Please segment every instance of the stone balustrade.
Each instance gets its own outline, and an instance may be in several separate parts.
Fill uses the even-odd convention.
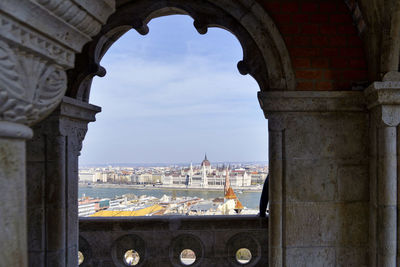
[[[100,267],[111,266],[205,266],[209,267],[214,266],[268,266],[268,219],[255,216],[152,216],[154,217],[118,218],[79,218],[79,254],[81,262],[80,266],[96,266]]]

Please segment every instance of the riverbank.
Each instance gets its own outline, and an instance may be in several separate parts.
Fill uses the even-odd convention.
[[[212,200],[216,198],[223,198],[224,194],[223,190],[204,190],[186,189],[160,188],[154,189],[148,186],[140,188],[140,189],[125,185],[111,185],[114,187],[106,187],[110,185],[104,185],[86,186],[79,187],[78,196],[83,196],[84,195],[90,197],[103,199],[104,198],[111,198],[120,197],[127,194],[132,194],[138,197],[145,195],[148,196],[152,196],[160,199],[165,195],[169,196],[184,197],[189,197],[200,198],[206,200]],[[241,203],[246,207],[250,209],[258,209],[261,193],[262,192],[249,191],[241,192],[237,189],[236,193]]]
[[[222,187],[215,187],[211,186],[207,188],[199,187],[174,186],[156,185],[141,185],[119,184],[95,184],[79,183],[79,187],[86,188],[123,188],[141,190],[178,190],[191,191],[189,190],[198,191],[204,191],[208,192],[210,191],[217,192],[221,192],[225,189]],[[251,192],[262,192],[262,186],[256,186],[252,187],[233,187],[234,191]]]

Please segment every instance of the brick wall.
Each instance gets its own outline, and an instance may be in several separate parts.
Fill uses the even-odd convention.
[[[276,24],[284,39],[291,57],[297,81],[297,90],[349,90],[357,83],[367,81],[367,67],[362,42],[353,23],[351,13],[343,0],[331,0],[327,1],[315,0],[310,1],[290,0],[258,0],[264,7]]]

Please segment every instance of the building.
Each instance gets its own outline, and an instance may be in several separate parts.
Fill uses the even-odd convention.
[[[179,186],[185,186],[189,188],[223,188],[225,183],[226,178],[227,174],[229,177],[229,170],[222,167],[212,167],[212,165],[205,154],[205,158],[197,168],[190,164],[189,168],[183,169],[178,173],[174,173],[167,175],[161,180],[164,185]],[[242,169],[236,170],[231,170],[231,186],[236,187],[247,187],[251,186],[251,175],[248,174],[246,170]]]
[[[96,213],[97,209],[96,208],[96,204],[94,203],[87,203],[89,204],[85,204],[79,205],[78,212],[78,216],[81,217],[85,217],[93,214]]]
[[[79,173],[79,181],[86,182],[93,182],[95,180],[93,172],[90,170],[80,170]]]

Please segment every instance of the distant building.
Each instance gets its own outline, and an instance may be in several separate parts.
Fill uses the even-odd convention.
[[[194,169],[192,163],[188,169],[183,169],[179,172],[174,172],[167,175],[161,180],[164,185],[184,185],[188,187],[197,187],[195,188],[201,187],[205,188],[214,187],[224,187],[226,180],[226,176],[229,176],[229,168],[224,169],[224,167],[220,168],[213,168],[210,162],[207,158],[206,154],[204,159],[201,163],[200,168]],[[251,175],[244,169],[231,170],[230,186],[238,187],[242,187],[251,186]]]
[[[79,171],[79,181],[88,182],[93,182],[94,178],[94,173],[89,170],[83,170]]]

